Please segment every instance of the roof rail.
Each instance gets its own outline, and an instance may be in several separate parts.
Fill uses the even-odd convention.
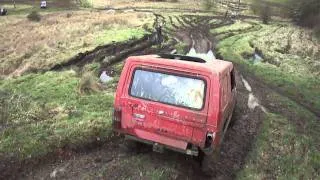
[[[203,59],[196,57],[187,56],[183,55],[169,54],[156,54],[161,58],[169,59],[180,60],[185,61],[196,62],[201,63],[205,63],[207,62]]]

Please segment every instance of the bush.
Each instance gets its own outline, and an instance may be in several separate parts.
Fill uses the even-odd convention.
[[[315,36],[316,36],[319,41],[320,39],[320,24],[318,24],[314,29]]]
[[[8,127],[18,126],[22,124],[26,124],[35,121],[40,121],[48,117],[47,109],[42,105],[40,105],[36,103],[29,97],[19,94],[17,94],[13,92],[8,92],[0,90],[0,125],[10,126]]]
[[[203,3],[205,10],[210,10],[214,7],[215,3],[215,0],[205,0]]]
[[[315,27],[319,25],[320,17],[320,10],[319,12],[320,6],[320,1],[318,0],[307,0],[303,1],[297,0],[290,0],[289,2],[291,18],[293,19],[293,21],[302,26],[311,27]]]
[[[260,18],[261,18],[263,23],[266,24],[268,24],[271,19],[271,10],[270,5],[269,7],[266,3],[261,10],[260,14]]]
[[[27,17],[30,21],[34,21],[39,22],[41,19],[41,15],[36,11],[32,11]]]
[[[264,24],[268,24],[271,19],[272,12],[271,5],[263,1],[259,0],[255,0],[251,5],[251,9],[253,13],[259,15],[261,19]]]
[[[98,78],[94,76],[95,75],[91,72],[84,72],[80,80],[78,88],[78,92],[80,95],[93,93],[100,92],[103,88],[98,82]]]
[[[88,1],[90,0],[79,0],[79,3],[81,7],[88,8],[92,7],[92,4]]]

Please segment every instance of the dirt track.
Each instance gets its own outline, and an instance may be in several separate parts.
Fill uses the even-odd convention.
[[[46,179],[50,178],[69,179],[101,178],[106,179],[145,179],[148,172],[167,166],[171,168],[170,179],[234,179],[237,172],[243,167],[245,158],[250,150],[255,138],[259,131],[259,127],[264,117],[264,113],[259,106],[254,109],[249,109],[248,104],[249,92],[241,79],[242,74],[237,72],[238,93],[236,110],[233,118],[236,119],[235,124],[229,129],[221,150],[221,158],[213,167],[213,177],[208,177],[201,175],[197,161],[189,156],[169,151],[163,154],[153,153],[150,147],[146,147],[137,152],[127,152],[122,148],[123,138],[115,136],[106,142],[99,142],[87,148],[72,150],[67,148],[56,153],[53,157],[49,157],[35,163],[22,164],[21,168],[15,168],[7,177],[17,179]],[[217,24],[209,24],[209,21],[215,18],[221,19],[224,17],[216,17],[186,16],[184,17],[168,17],[172,24],[171,28],[166,28],[165,32],[188,44],[190,49],[193,45],[198,52],[205,53],[210,49],[214,51],[216,40],[214,36],[210,35],[209,30],[214,27],[220,27],[232,23],[232,20],[227,20]],[[86,60],[98,57],[99,61],[110,55],[115,53],[120,54],[131,45],[119,45],[115,44],[99,48],[96,51],[83,54],[62,66],[67,67],[75,63],[78,65],[89,62]],[[258,100],[263,98],[273,91],[260,82],[255,81],[249,74],[243,73],[251,86],[254,94]],[[147,45],[118,58],[112,57],[118,60],[122,59],[129,55],[154,53],[160,50]],[[281,111],[275,102],[265,102],[263,105],[274,112]],[[160,51],[166,51],[172,49],[171,45],[167,44]],[[136,45],[148,40],[148,38],[135,42],[130,42]],[[177,19],[178,24],[173,24],[173,18]],[[137,158],[143,161],[142,164],[138,162]],[[60,69],[62,67],[57,67],[52,70]]]

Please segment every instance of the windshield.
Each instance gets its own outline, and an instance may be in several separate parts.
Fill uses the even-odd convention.
[[[164,103],[179,106],[200,110],[203,106],[205,86],[205,82],[203,80],[191,77],[187,77],[151,71],[138,69],[135,71],[132,83],[130,90],[130,95],[136,97]]]

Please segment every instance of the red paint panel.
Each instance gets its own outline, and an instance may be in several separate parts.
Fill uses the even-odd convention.
[[[195,127],[193,131],[192,142],[193,142],[199,146],[202,147],[204,146],[206,135],[207,131],[203,129],[196,128]]]
[[[180,124],[180,123],[175,122],[161,119],[160,121],[159,119],[159,130],[158,128],[159,133],[178,138],[184,139],[190,141],[192,136],[193,130],[193,128],[189,126],[185,126]]]
[[[135,129],[134,132],[136,136],[137,137],[139,138],[148,140],[162,144],[177,148],[186,150],[185,149],[187,148],[187,142],[170,138],[146,131],[139,129]]]

